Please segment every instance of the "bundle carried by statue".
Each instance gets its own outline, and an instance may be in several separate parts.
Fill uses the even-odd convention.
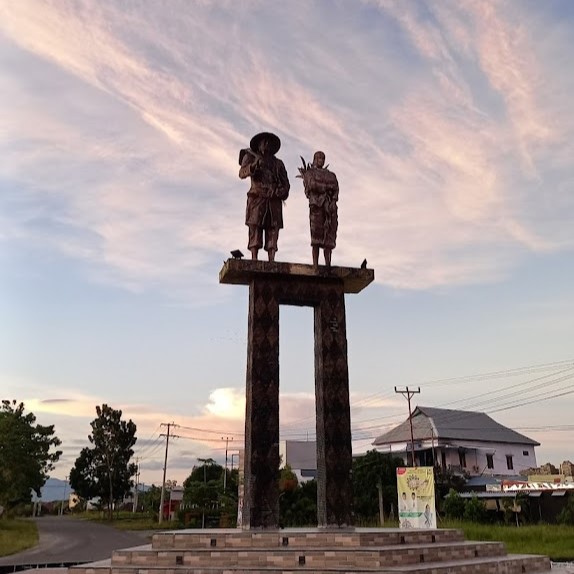
[[[313,203],[317,205],[321,205],[326,201],[332,200],[337,201],[339,188],[336,175],[328,169],[328,165],[324,167],[318,167],[317,165],[307,163],[302,156],[302,167],[298,167],[299,175],[303,180],[305,196]]]

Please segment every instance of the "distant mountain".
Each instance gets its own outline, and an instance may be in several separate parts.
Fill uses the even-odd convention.
[[[67,481],[55,478],[49,478],[41,490],[41,500],[44,502],[67,500],[72,489]],[[36,501],[38,498],[34,492],[31,500]]]
[[[68,500],[69,496],[72,491],[71,485],[67,481],[55,478],[49,478],[41,490],[41,500],[44,502],[50,502],[55,501]],[[150,489],[149,485],[140,484],[138,487],[138,492],[144,492]],[[32,501],[38,500],[38,498],[33,492]]]

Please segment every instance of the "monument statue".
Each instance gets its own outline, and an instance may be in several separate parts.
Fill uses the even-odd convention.
[[[337,176],[325,166],[325,153],[317,150],[314,155],[312,164],[308,165],[302,157],[303,167],[299,168],[300,176],[303,180],[305,194],[309,201],[309,212],[313,266],[318,267],[319,249],[323,249],[326,267],[331,267],[331,254],[336,245],[338,222],[337,204],[339,191]]]
[[[220,283],[249,286],[247,347],[245,435],[243,497],[241,508],[241,528],[246,529],[278,529],[280,524],[280,477],[279,374],[280,305],[312,306],[314,319],[317,475],[317,523],[320,528],[350,528],[353,524],[352,446],[345,302],[345,294],[358,293],[374,280],[374,270],[366,268],[366,260],[360,268],[331,266],[331,255],[336,243],[338,187],[337,177],[325,165],[325,153],[315,152],[312,165],[304,162],[299,171],[309,203],[313,265],[281,262],[268,265],[256,260],[262,246],[268,253],[269,261],[275,260],[279,230],[283,227],[282,204],[289,194],[290,187],[284,163],[275,157],[281,146],[280,137],[265,131],[252,137],[249,148],[239,151],[240,179],[252,178],[247,196],[246,223],[249,229],[250,260],[241,259],[241,251],[225,262],[219,277]],[[319,250],[323,250],[327,269],[318,269]],[[286,535],[281,541],[286,546],[290,540]]]
[[[240,179],[251,178],[251,185],[247,195],[246,217],[245,222],[249,229],[248,248],[254,261],[258,259],[258,251],[263,247],[267,251],[269,261],[274,261],[277,248],[279,230],[283,227],[282,202],[288,198],[290,186],[286,170],[282,161],[274,156],[280,149],[281,143],[279,137],[273,133],[263,132],[256,135],[251,139],[249,148],[240,150],[239,161],[240,166],[239,175]]]

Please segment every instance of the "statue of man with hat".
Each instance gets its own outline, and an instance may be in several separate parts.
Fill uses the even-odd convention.
[[[274,261],[277,245],[279,230],[283,227],[282,202],[288,198],[290,187],[287,173],[283,162],[275,156],[281,145],[279,137],[271,132],[263,132],[256,135],[251,139],[249,148],[240,150],[239,161],[240,166],[239,175],[240,179],[251,178],[251,186],[247,194],[246,218],[245,222],[249,229],[248,249],[250,250],[252,259],[257,261],[259,249],[263,247],[267,251],[269,261]]]

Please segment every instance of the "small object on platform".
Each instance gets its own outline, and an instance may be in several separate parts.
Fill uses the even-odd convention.
[[[241,259],[245,256],[244,255],[239,249],[237,249],[230,252],[233,258],[236,259]]]
[[[364,259],[362,263],[361,264],[360,268],[362,269],[366,269],[367,267],[367,259]]]

